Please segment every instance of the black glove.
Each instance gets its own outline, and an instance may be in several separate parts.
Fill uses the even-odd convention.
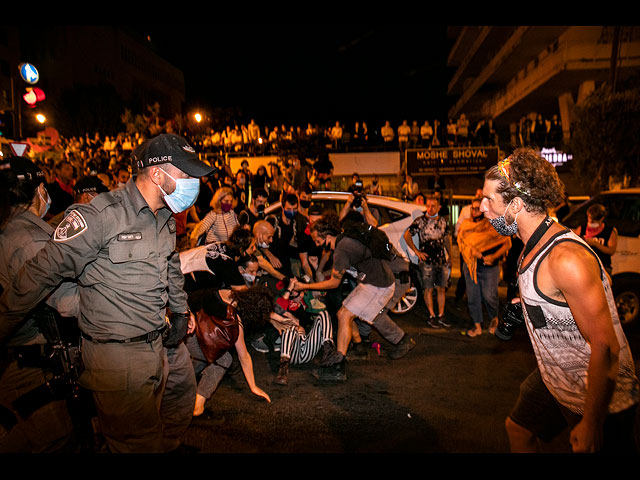
[[[190,312],[185,313],[169,315],[170,322],[168,327],[163,334],[163,345],[168,348],[176,347],[186,335],[188,329],[188,325],[190,317]]]

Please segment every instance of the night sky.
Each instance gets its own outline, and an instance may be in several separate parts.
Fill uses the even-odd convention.
[[[331,125],[338,121],[349,125],[356,121],[368,121],[371,128],[379,128],[386,118],[396,125],[404,119],[422,121],[436,118],[445,119],[450,101],[446,95],[447,84],[452,74],[445,68],[450,46],[444,25],[398,24],[264,24],[218,24],[173,26],[170,30],[161,25],[136,27],[140,32],[150,35],[154,50],[185,73],[187,108],[237,108],[245,118],[252,118],[265,125],[304,125],[308,122]]]

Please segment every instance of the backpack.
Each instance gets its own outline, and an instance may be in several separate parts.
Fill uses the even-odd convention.
[[[346,237],[352,238],[357,240],[370,249],[372,257],[389,261],[393,260],[396,256],[394,248],[385,232],[373,226],[363,222],[348,220],[344,222],[342,235]]]

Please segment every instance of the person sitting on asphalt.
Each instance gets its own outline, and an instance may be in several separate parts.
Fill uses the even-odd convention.
[[[291,279],[286,287],[282,287],[284,291],[276,300],[274,310],[271,316],[271,323],[281,336],[280,359],[279,368],[275,383],[281,385],[288,385],[288,376],[289,366],[311,362],[321,350],[323,362],[334,350],[332,321],[331,317],[321,301],[309,295],[310,299],[301,292],[294,290],[295,279]]]
[[[204,244],[223,241],[227,239],[235,227],[239,224],[236,212],[233,209],[233,190],[229,187],[225,186],[218,189],[215,193],[211,201],[212,210],[208,212],[192,231],[190,235],[189,245],[193,248],[202,241],[201,237],[204,237]]]
[[[276,269],[272,262],[276,262],[276,257],[269,251],[275,234],[275,228],[268,220],[258,220],[253,227],[253,234],[255,239],[255,243],[257,248],[256,253],[261,269],[274,278],[278,280],[282,280],[287,277]]]

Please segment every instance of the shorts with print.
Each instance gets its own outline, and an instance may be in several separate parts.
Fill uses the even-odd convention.
[[[441,287],[446,288],[448,285],[451,273],[451,267],[447,264],[440,264],[432,265],[424,262],[419,262],[419,270],[421,275],[422,283],[425,289],[432,289],[435,287]]]
[[[357,317],[368,323],[373,323],[374,320],[385,307],[392,297],[395,290],[395,282],[388,287],[376,287],[372,285],[364,283],[359,283],[352,291],[343,302],[343,306]]]

